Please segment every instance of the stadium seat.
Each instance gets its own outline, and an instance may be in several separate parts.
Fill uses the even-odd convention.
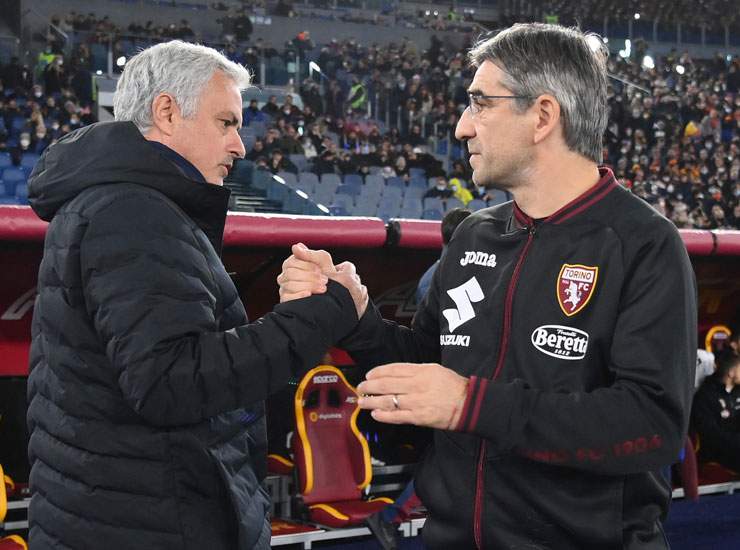
[[[339,193],[339,192],[334,195],[334,197],[332,201],[332,205],[342,205],[348,212],[354,204],[354,196],[344,193]]]
[[[416,203],[412,204],[404,204],[398,216],[402,218],[413,219],[421,219],[423,211],[420,200]]]
[[[319,184],[319,178],[315,173],[311,172],[307,172],[299,172],[298,177],[298,181],[300,188],[307,192],[312,192],[316,189]]]
[[[489,201],[489,206],[493,206],[495,205],[504,203],[510,200],[510,198],[507,192],[499,190],[492,190],[491,193],[492,197]]]
[[[24,153],[21,158],[20,166],[32,170],[35,165],[39,159],[40,155],[33,153]]]
[[[418,167],[412,167],[410,168],[409,169],[409,174],[412,179],[419,178],[426,178],[426,170],[422,168]]]
[[[367,500],[362,500],[362,490],[371,483],[372,471],[368,443],[358,429],[356,419],[359,412],[356,390],[349,384],[341,371],[334,366],[318,366],[307,373],[300,382],[295,397],[296,435],[293,440],[299,493],[311,521],[332,527],[342,527],[361,524],[369,515],[379,511],[392,501],[386,498]]]
[[[262,190],[267,190],[273,180],[271,173],[265,170],[254,170],[252,178],[252,185],[255,189]]]
[[[405,189],[405,183],[402,178],[395,176],[386,179],[386,187],[395,187],[399,188],[403,190]]]
[[[10,153],[6,152],[0,152],[0,172],[4,169],[12,166],[12,161]]]
[[[8,167],[3,170],[1,179],[2,179],[5,186],[5,194],[9,196],[15,196],[15,190],[17,185],[26,183],[26,174],[22,168],[14,167]]]
[[[442,220],[442,211],[438,209],[427,209],[423,210],[421,219],[430,220]]]
[[[417,186],[409,186],[406,190],[404,198],[409,198],[420,201],[426,191],[426,188],[422,188]]]
[[[303,172],[308,170],[311,164],[304,154],[289,154],[288,157],[291,162],[297,167],[299,171]]]
[[[320,177],[321,184],[326,186],[331,185],[333,186],[333,189],[335,189],[342,183],[340,178],[337,174],[333,173],[323,173]]]
[[[451,197],[446,200],[444,204],[446,212],[455,208],[463,208],[466,206],[460,200],[454,197]]]
[[[364,188],[376,188],[381,189],[385,186],[385,182],[381,175],[377,175],[369,174],[365,179]]]
[[[13,484],[12,480],[7,476],[4,475],[2,465],[0,465],[0,525],[4,522],[8,507],[7,508],[8,489],[12,488]],[[0,534],[0,550],[27,550],[28,547],[25,541],[18,535],[1,536]]]
[[[341,193],[346,194],[352,196],[359,196],[361,193],[361,187],[356,185],[346,184],[343,183],[338,186],[335,193]]]
[[[344,205],[330,205],[328,208],[331,216],[348,216],[350,215],[348,211]]]
[[[476,211],[487,207],[486,202],[480,199],[472,199],[466,206],[466,208],[474,212]]]
[[[276,175],[284,180],[285,184],[294,189],[297,185],[297,177],[295,173],[284,171],[279,171]]]
[[[357,174],[348,174],[344,176],[343,183],[346,185],[350,185],[355,186],[359,188],[363,186],[363,179],[361,175]]]
[[[444,207],[440,198],[438,197],[427,197],[422,200],[423,208],[425,210],[438,210],[443,213]]]

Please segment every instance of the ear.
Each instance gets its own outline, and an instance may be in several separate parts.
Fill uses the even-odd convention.
[[[156,96],[152,103],[152,115],[153,125],[163,134],[169,136],[173,133],[175,123],[180,115],[180,111],[174,99],[170,94],[163,92]]]
[[[560,132],[560,106],[554,96],[547,94],[540,95],[531,108],[536,118],[536,123],[533,137],[535,144],[542,142],[555,132]]]

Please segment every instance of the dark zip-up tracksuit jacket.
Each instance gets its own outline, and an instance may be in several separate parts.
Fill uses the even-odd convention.
[[[695,280],[686,250],[675,227],[638,198],[619,186],[610,171],[602,168],[598,184],[548,218],[535,222],[511,203],[483,210],[465,220],[451,241],[410,330],[385,320],[370,306],[354,333],[343,343],[357,361],[367,366],[396,361],[423,362],[436,361],[470,379],[461,419],[455,431],[436,430],[433,444],[417,470],[416,488],[430,515],[423,531],[425,544],[434,548],[667,548],[661,525],[672,493],[659,469],[676,461],[686,433],[695,366],[697,313]]]

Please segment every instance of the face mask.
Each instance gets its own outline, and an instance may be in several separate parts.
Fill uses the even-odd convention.
[[[57,130],[59,129],[59,124],[57,123],[53,123],[52,125],[52,129],[56,131]]]
[[[27,149],[30,145],[30,140],[25,138],[20,140],[20,146],[25,149],[26,147]]]
[[[37,98],[41,98],[43,94],[39,91],[35,91],[37,92],[34,92],[34,96]]]
[[[70,124],[72,125],[76,125],[79,124],[79,119],[75,118],[71,118],[70,120]]]
[[[42,140],[45,138],[45,134],[41,133],[37,133],[36,135],[37,139]]]

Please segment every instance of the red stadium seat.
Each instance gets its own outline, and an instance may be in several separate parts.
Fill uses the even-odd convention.
[[[701,441],[698,434],[690,434],[691,442],[698,458],[697,463],[697,477],[699,486],[725,483],[740,480],[740,475],[736,472],[714,461],[701,461],[701,456],[699,453],[701,445]]]
[[[0,525],[4,522],[7,511],[7,488],[11,489],[14,485],[12,480],[7,476],[5,476],[1,464],[0,467]],[[0,550],[27,550],[27,544],[19,535],[11,535],[6,537],[0,538]]]
[[[351,386],[338,368],[331,366],[319,366],[308,372],[299,384],[295,397],[296,433],[294,440],[295,462],[298,475],[299,489],[303,502],[308,508],[311,521],[332,527],[342,527],[360,524],[370,515],[384,508],[392,500],[384,498],[369,500],[362,500],[362,491],[371,482],[372,472],[368,444],[358,429],[356,421],[359,410],[355,388]]]
[[[267,469],[270,474],[279,475],[292,475],[294,466],[293,462],[287,458],[277,454],[268,454],[267,459]]]

